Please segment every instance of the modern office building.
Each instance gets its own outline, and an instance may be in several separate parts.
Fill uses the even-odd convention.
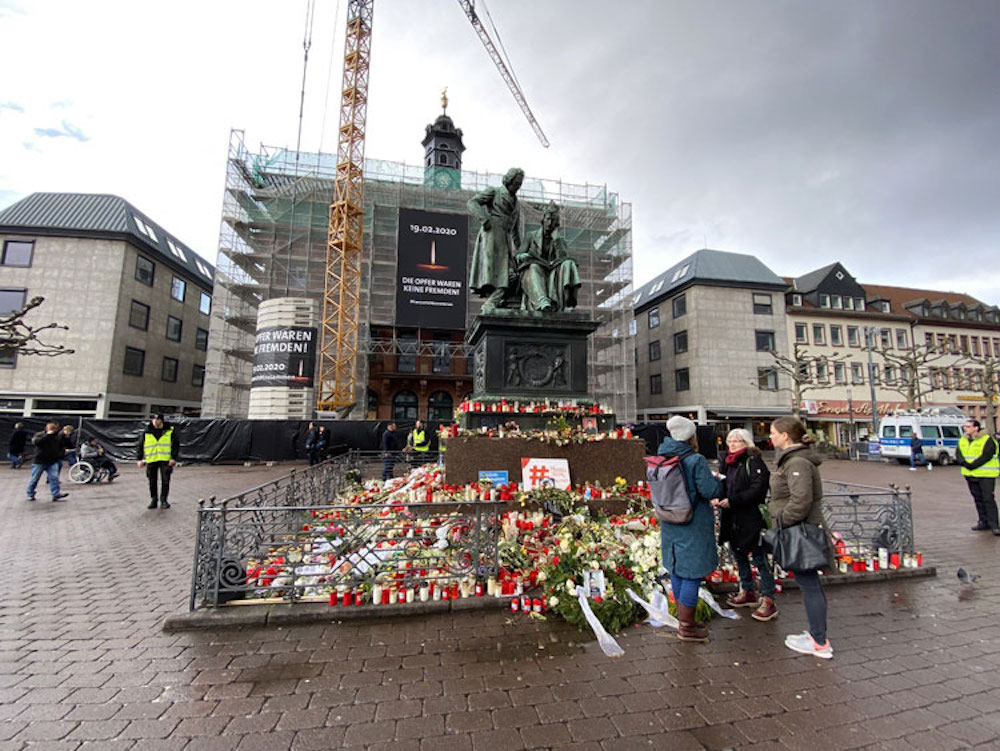
[[[10,351],[0,354],[0,412],[17,415],[72,414],[102,418],[147,416],[151,411],[199,415],[204,381],[214,274],[214,267],[135,206],[118,196],[69,193],[35,193],[0,211],[0,311],[19,310],[34,297],[44,297],[44,303],[27,314],[25,321],[35,327],[53,322],[68,326],[68,330],[45,331],[46,340],[73,349],[73,354],[50,357],[20,355]]]
[[[463,135],[444,111],[423,133],[421,165],[367,159],[365,165],[363,254],[358,339],[355,402],[350,418],[450,419],[453,409],[472,389],[472,362],[464,343],[465,333],[482,304],[466,287],[478,222],[465,205],[478,191],[501,184],[502,174],[471,172],[462,167]],[[336,154],[304,153],[262,146],[256,152],[247,148],[241,131],[233,131],[229,151],[203,412],[210,416],[242,417],[247,416],[258,306],[263,301],[282,296],[323,300],[330,206],[336,168]],[[602,324],[590,339],[588,384],[593,395],[626,419],[635,415],[634,374],[629,337],[632,266],[631,206],[604,185],[577,185],[532,176],[529,164],[527,177],[518,195],[526,234],[539,225],[543,208],[552,200],[561,206],[562,234],[579,266],[582,283],[578,309],[590,313]]]

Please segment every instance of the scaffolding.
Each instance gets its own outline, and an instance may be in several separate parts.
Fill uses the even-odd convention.
[[[202,412],[209,417],[245,417],[248,409],[250,376],[257,308],[262,300],[283,296],[323,298],[327,247],[328,213],[336,172],[336,154],[308,153],[264,146],[254,153],[245,146],[243,131],[233,130],[230,139]],[[578,184],[528,177],[518,193],[526,232],[536,228],[549,200],[561,206],[561,231],[581,274],[578,310],[591,314],[601,325],[589,340],[589,391],[625,421],[636,418],[635,369],[630,337],[632,278],[631,206],[604,185]],[[360,354],[402,353],[403,341],[371,337],[372,327],[395,329],[396,255],[399,208],[410,208],[466,215],[469,222],[469,264],[478,223],[467,211],[466,203],[475,192],[501,184],[501,174],[461,171],[461,189],[443,189],[425,184],[424,166],[365,159],[364,229],[358,350]],[[368,375],[368,356],[357,357],[354,392],[356,404],[365,405]],[[467,324],[478,314],[482,301],[470,293],[466,314]],[[363,408],[351,413],[361,417]]]

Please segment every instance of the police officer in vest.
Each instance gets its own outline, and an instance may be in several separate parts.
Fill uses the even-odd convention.
[[[155,414],[150,425],[142,435],[139,444],[139,467],[145,467],[149,483],[150,497],[149,509],[156,509],[158,504],[164,510],[170,508],[168,501],[170,478],[179,450],[179,444],[176,432],[172,426],[165,426],[163,414]],[[158,494],[158,474],[160,479],[160,489]]]
[[[413,459],[414,463],[424,463],[427,459],[427,453],[430,448],[430,438],[423,422],[419,420],[417,420],[407,439],[407,450],[411,450],[414,452]]]
[[[996,479],[1000,474],[1000,458],[997,441],[986,431],[982,431],[979,421],[970,419],[963,426],[963,436],[959,441],[956,457],[974,500],[979,518],[978,522],[971,530],[982,531],[990,530],[995,535],[1000,536],[1000,522],[998,522],[998,511],[994,496]]]

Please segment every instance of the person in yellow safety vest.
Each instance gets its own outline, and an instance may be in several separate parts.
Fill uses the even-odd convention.
[[[406,452],[414,452],[411,459],[411,463],[421,463],[427,460],[426,454],[429,450],[430,446],[430,437],[422,421],[417,420],[413,428],[407,436],[407,441]]]
[[[987,431],[982,431],[980,423],[976,420],[970,419],[963,426],[963,437],[959,440],[956,457],[974,500],[979,518],[978,523],[972,527],[973,531],[991,531],[995,535],[1000,536],[1000,523],[994,495],[996,479],[1000,474],[1000,453],[997,442]]]
[[[140,437],[138,448],[138,467],[145,467],[149,484],[150,498],[148,509],[160,508],[165,509],[171,508],[168,500],[170,477],[179,452],[179,444],[176,430],[171,426],[165,426],[163,414],[155,414],[150,425]],[[160,481],[158,490],[158,476]]]

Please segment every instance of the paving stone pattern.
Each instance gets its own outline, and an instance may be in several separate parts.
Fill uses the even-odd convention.
[[[1000,555],[1000,537],[968,531],[976,516],[957,469],[915,473],[894,465],[825,463],[825,476],[874,485],[914,483],[917,539],[928,563],[938,566],[939,577],[830,588],[830,635],[836,654],[832,662],[796,655],[783,648],[783,637],[806,626],[800,596],[793,590],[779,596],[780,617],[772,623],[715,620],[709,645],[680,643],[667,632],[642,625],[619,636],[626,656],[608,660],[589,636],[559,622],[516,621],[505,611],[473,611],[406,619],[168,634],[159,629],[164,617],[187,608],[196,497],[237,492],[282,474],[289,468],[187,467],[175,472],[170,511],[145,510],[144,476],[132,466],[112,485],[70,486],[66,503],[24,501],[27,471],[0,470],[0,548],[4,565],[0,592],[0,750],[194,751],[357,748],[498,751],[533,748],[620,749],[944,749],[1000,747]],[[983,576],[971,591],[962,589],[954,573],[960,565]]]

